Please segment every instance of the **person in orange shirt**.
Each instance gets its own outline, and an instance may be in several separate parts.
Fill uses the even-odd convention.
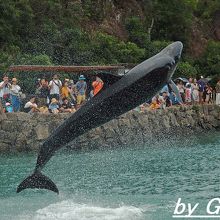
[[[161,106],[157,103],[157,99],[154,97],[152,100],[150,107],[150,109],[155,110],[155,109],[159,109],[160,107]]]
[[[104,83],[98,76],[96,76],[96,80],[92,82],[93,90],[93,96],[97,95],[103,87]]]
[[[61,98],[63,99],[67,98],[67,100],[70,96],[70,90],[68,86],[68,84],[69,80],[66,79],[63,84],[63,85],[61,89]]]

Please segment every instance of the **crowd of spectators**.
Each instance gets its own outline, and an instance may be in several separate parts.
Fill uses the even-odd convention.
[[[15,112],[22,111],[30,113],[37,112],[46,113],[50,112],[55,114],[60,113],[73,113],[79,109],[86,101],[99,93],[103,89],[104,83],[97,75],[96,78],[92,83],[92,87],[91,91],[88,91],[89,85],[88,87],[85,76],[81,74],[76,83],[70,79],[64,79],[62,82],[56,73],[49,82],[45,78],[37,80],[36,91],[34,95],[21,105],[23,99],[25,101],[25,94],[21,93],[21,88],[18,84],[18,80],[14,77],[10,82],[8,76],[4,75],[3,80],[0,84],[0,100],[5,111],[6,112]],[[220,106],[220,79],[217,83],[216,87],[214,89],[209,85],[208,80],[201,76],[199,80],[191,78],[188,79],[182,78],[175,79],[176,91],[174,90],[172,85],[168,84],[161,90],[159,94],[154,97],[149,101],[140,106],[141,111],[146,108],[152,109],[163,109],[175,105],[185,105],[209,103],[214,103],[214,96],[215,94],[216,104]]]
[[[190,79],[180,78],[176,79],[175,82],[179,96],[176,93],[173,89],[171,85],[169,84],[164,87],[159,94],[154,97],[153,98],[150,102],[146,103],[142,106],[142,110],[144,107],[148,107],[151,109],[156,109],[169,107],[173,105],[191,105],[207,103],[208,104],[214,103],[214,94],[216,94],[216,104],[220,106],[220,79],[218,82],[215,88],[213,88],[209,85],[209,81],[205,78],[202,76],[197,80],[198,79],[188,78]]]
[[[22,100],[25,100],[25,95],[21,91],[21,87],[17,83],[17,79],[13,78],[10,82],[8,76],[5,75],[2,82],[0,84],[0,100],[5,112],[14,112],[23,111],[28,113],[32,113],[37,112],[46,113],[50,112],[55,114],[60,113],[73,113],[81,107],[86,101],[99,93],[105,84],[97,75],[95,80],[92,83],[92,89],[89,94],[85,76],[81,74],[76,83],[69,79],[64,79],[63,82],[59,79],[59,77],[56,73],[50,81],[48,81],[44,78],[38,80],[36,87],[36,91],[34,95],[26,102],[21,107]]]

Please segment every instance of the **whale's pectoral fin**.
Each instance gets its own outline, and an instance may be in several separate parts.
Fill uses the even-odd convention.
[[[183,103],[183,101],[180,94],[178,89],[175,83],[174,83],[171,79],[169,83],[173,91],[176,95],[177,98],[180,103]]]
[[[17,193],[21,192],[23,190],[28,188],[32,188],[45,189],[50,190],[58,194],[59,194],[58,188],[57,187],[53,182],[53,181],[48,178],[48,177],[44,175],[40,172],[35,172],[30,176],[26,178],[23,182],[21,182],[17,189]]]

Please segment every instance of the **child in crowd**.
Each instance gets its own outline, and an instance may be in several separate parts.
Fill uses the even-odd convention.
[[[63,100],[63,104],[61,106],[60,110],[61,112],[65,112],[72,113],[76,111],[73,105],[71,105],[71,104],[67,98],[66,98],[64,99]]]
[[[191,84],[189,83],[186,84],[185,95],[185,102],[188,106],[189,105],[192,103],[192,91]]]
[[[49,111],[47,107],[45,106],[43,106],[39,108],[39,112],[42,113],[49,113]]]
[[[49,106],[49,110],[53,113],[55,114],[59,113],[59,109],[58,100],[57,102],[56,98],[52,98],[51,102]]]
[[[154,97],[152,100],[150,107],[150,109],[155,110],[155,109],[159,109],[160,108],[160,104],[158,104],[157,99]]]
[[[13,107],[11,103],[10,102],[6,102],[5,105],[5,112],[13,112]]]

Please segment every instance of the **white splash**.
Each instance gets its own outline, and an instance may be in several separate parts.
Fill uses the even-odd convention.
[[[138,220],[143,219],[143,214],[142,210],[133,206],[123,206],[116,208],[107,208],[94,206],[90,206],[85,204],[78,204],[68,200],[67,201],[63,201],[58,203],[52,204],[47,207],[44,208],[37,211],[34,220],[50,220],[54,219],[61,220]]]

